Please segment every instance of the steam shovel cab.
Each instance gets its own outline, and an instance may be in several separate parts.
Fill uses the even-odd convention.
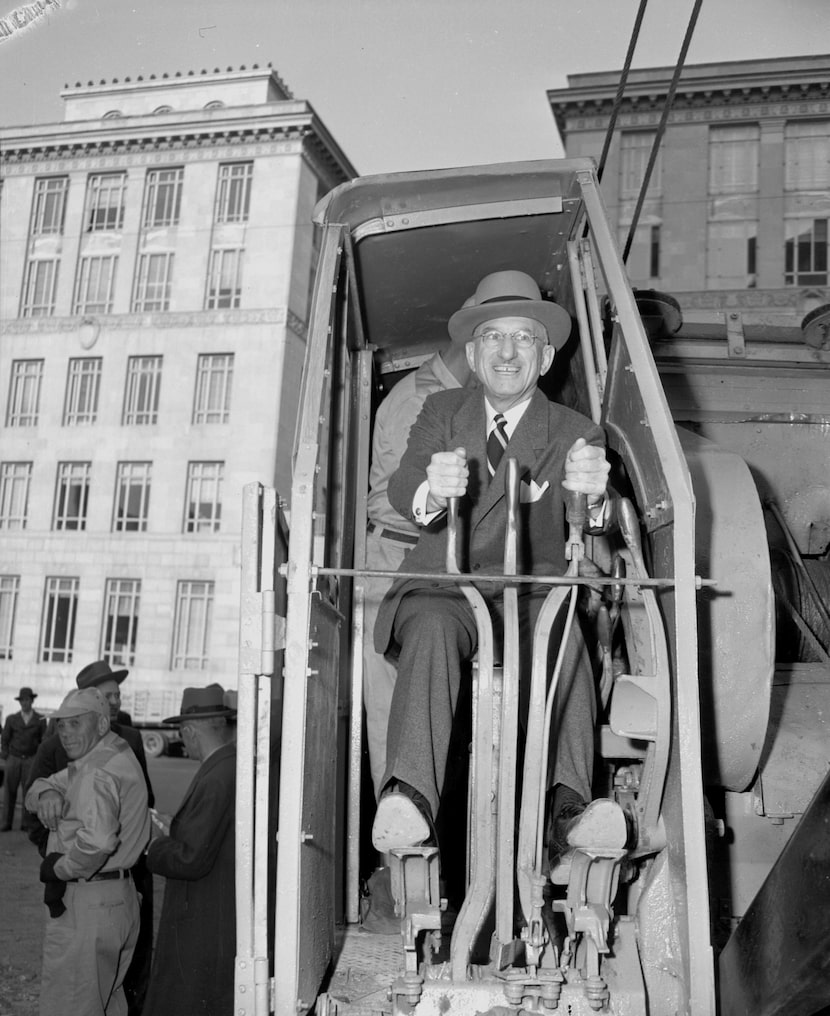
[[[236,1013],[392,1011],[412,1013],[515,1011],[715,1014],[715,984],[707,875],[703,779],[743,790],[756,769],[767,725],[772,667],[772,610],[768,562],[756,553],[739,575],[720,576],[716,553],[706,557],[712,574],[697,575],[694,479],[707,482],[707,518],[717,516],[719,544],[739,550],[765,537],[753,481],[741,460],[678,436],[604,209],[591,160],[564,160],[362,178],[334,190],[315,210],[322,241],[310,320],[290,498],[283,504],[274,491],[247,488],[243,545],[243,624],[239,690],[239,930]],[[549,582],[553,611],[576,589],[593,602],[593,643],[601,708],[596,737],[598,797],[615,797],[631,815],[632,838],[613,856],[577,850],[568,886],[554,891],[534,837],[544,818],[530,799],[524,753],[541,750],[548,733],[530,717],[527,748],[520,749],[504,705],[517,679],[507,638],[501,667],[482,649],[476,666],[464,898],[452,929],[443,922],[433,858],[422,852],[395,860],[402,935],[380,940],[357,930],[372,800],[362,778],[361,718],[364,580],[366,508],[373,411],[390,386],[447,342],[446,322],[486,273],[506,269],[524,270],[573,317],[572,337],[558,356],[547,393],[605,427],[622,522],[611,536],[584,540],[584,567],[563,583]],[[718,659],[700,674],[699,625],[704,649],[719,645]],[[554,910],[566,924],[567,941],[555,943],[549,918]],[[733,592],[719,601],[711,575]],[[470,575],[457,580],[476,595]]]

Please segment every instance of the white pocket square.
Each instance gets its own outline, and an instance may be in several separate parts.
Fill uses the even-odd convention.
[[[519,499],[521,503],[533,503],[539,500],[548,489],[550,485],[548,480],[541,487],[533,479],[528,483],[523,480],[520,484]]]

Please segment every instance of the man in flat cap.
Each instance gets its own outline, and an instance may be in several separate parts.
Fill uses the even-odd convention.
[[[150,839],[150,819],[145,781],[136,757],[124,740],[110,731],[110,708],[98,688],[87,688],[70,691],[55,714],[60,741],[68,757],[68,767],[49,777],[36,779],[27,793],[26,805],[49,830],[46,858],[41,863],[40,877],[45,886],[44,900],[49,910],[44,941],[40,1009],[40,1016],[66,1016],[70,1013],[126,1016],[127,1006],[123,984],[139,932],[139,902],[131,871]]]
[[[0,831],[12,831],[18,788],[25,792],[35,755],[45,735],[46,719],[34,709],[33,704],[37,695],[31,687],[23,686],[16,699],[20,704],[20,710],[9,715],[5,722],[0,739],[0,758],[5,759],[3,819]],[[22,811],[21,829],[28,828],[25,807]]]
[[[105,699],[109,710],[111,731],[127,742],[137,759],[145,780],[149,807],[154,805],[154,796],[147,767],[146,756],[140,732],[133,727],[130,716],[121,710],[121,685],[130,672],[126,669],[113,669],[106,660],[98,660],[87,665],[77,674],[76,684],[79,689],[97,688]],[[140,894],[141,917],[139,938],[136,944],[132,961],[124,982],[124,988],[128,1004],[128,1016],[140,1016],[150,974],[152,947],[153,919],[153,881],[142,855],[132,875]],[[69,760],[57,734],[52,734],[44,739],[37,752],[26,785],[26,789],[35,779],[45,778],[65,768]],[[46,850],[47,830],[33,818],[29,838],[36,845],[43,856]]]
[[[185,688],[180,713],[163,721],[177,725],[188,756],[202,762],[172,823],[154,815],[154,838],[146,852],[149,871],[167,878],[151,977],[143,1016],[177,1016],[197,1012],[206,1016],[225,1016],[232,1011],[235,952],[235,783],[236,753],[234,721],[237,712],[228,706],[225,693],[219,683],[203,688]]]

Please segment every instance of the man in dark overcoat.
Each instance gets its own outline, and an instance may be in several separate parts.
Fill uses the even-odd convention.
[[[556,575],[566,572],[565,489],[587,495],[590,524],[604,526],[608,467],[603,430],[582,415],[549,401],[536,385],[570,335],[571,318],[563,308],[542,298],[534,279],[519,271],[501,271],[482,278],[473,297],[449,319],[452,341],[465,344],[468,360],[481,385],[478,389],[441,392],[428,397],[410,433],[407,451],[387,490],[394,509],[421,526],[419,541],[407,557],[402,571],[436,573],[436,580],[399,578],[382,602],[375,629],[375,649],[398,657],[398,670],[387,737],[387,766],[373,829],[373,844],[382,853],[435,839],[434,823],[441,800],[454,715],[462,679],[462,664],[477,652],[477,634],[473,611],[458,588],[437,577],[446,572],[447,525],[445,513],[449,497],[460,497],[458,546],[467,550],[461,568],[480,575],[502,573],[507,512],[504,481],[507,457],[517,458],[520,478],[518,574]],[[559,685],[558,733],[552,778],[564,808],[576,820],[591,799],[595,709],[592,675],[583,643],[574,630]],[[546,588],[519,586],[520,643],[526,650]],[[503,607],[499,585],[480,586],[494,617],[500,621]]]
[[[236,751],[232,721],[237,713],[226,705],[223,687],[215,683],[205,688],[188,688],[184,691],[180,715],[164,721],[180,724],[180,733],[187,753],[202,763],[169,827],[164,817],[154,815],[154,825],[162,834],[150,843],[146,858],[150,871],[167,879],[149,988],[144,1005],[144,1016],[181,1016],[198,1013],[202,1016],[229,1016],[233,1007],[233,978],[236,946],[235,929],[235,785]]]

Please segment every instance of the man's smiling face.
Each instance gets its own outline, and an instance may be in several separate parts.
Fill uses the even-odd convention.
[[[545,329],[537,320],[521,317],[503,317],[490,320],[477,327],[472,340],[466,347],[468,362],[483,386],[489,402],[500,413],[529,398],[537,386],[538,378],[550,368],[555,351],[548,343]],[[528,347],[515,340],[519,332],[536,337]],[[501,333],[501,339],[496,341],[491,333]]]

